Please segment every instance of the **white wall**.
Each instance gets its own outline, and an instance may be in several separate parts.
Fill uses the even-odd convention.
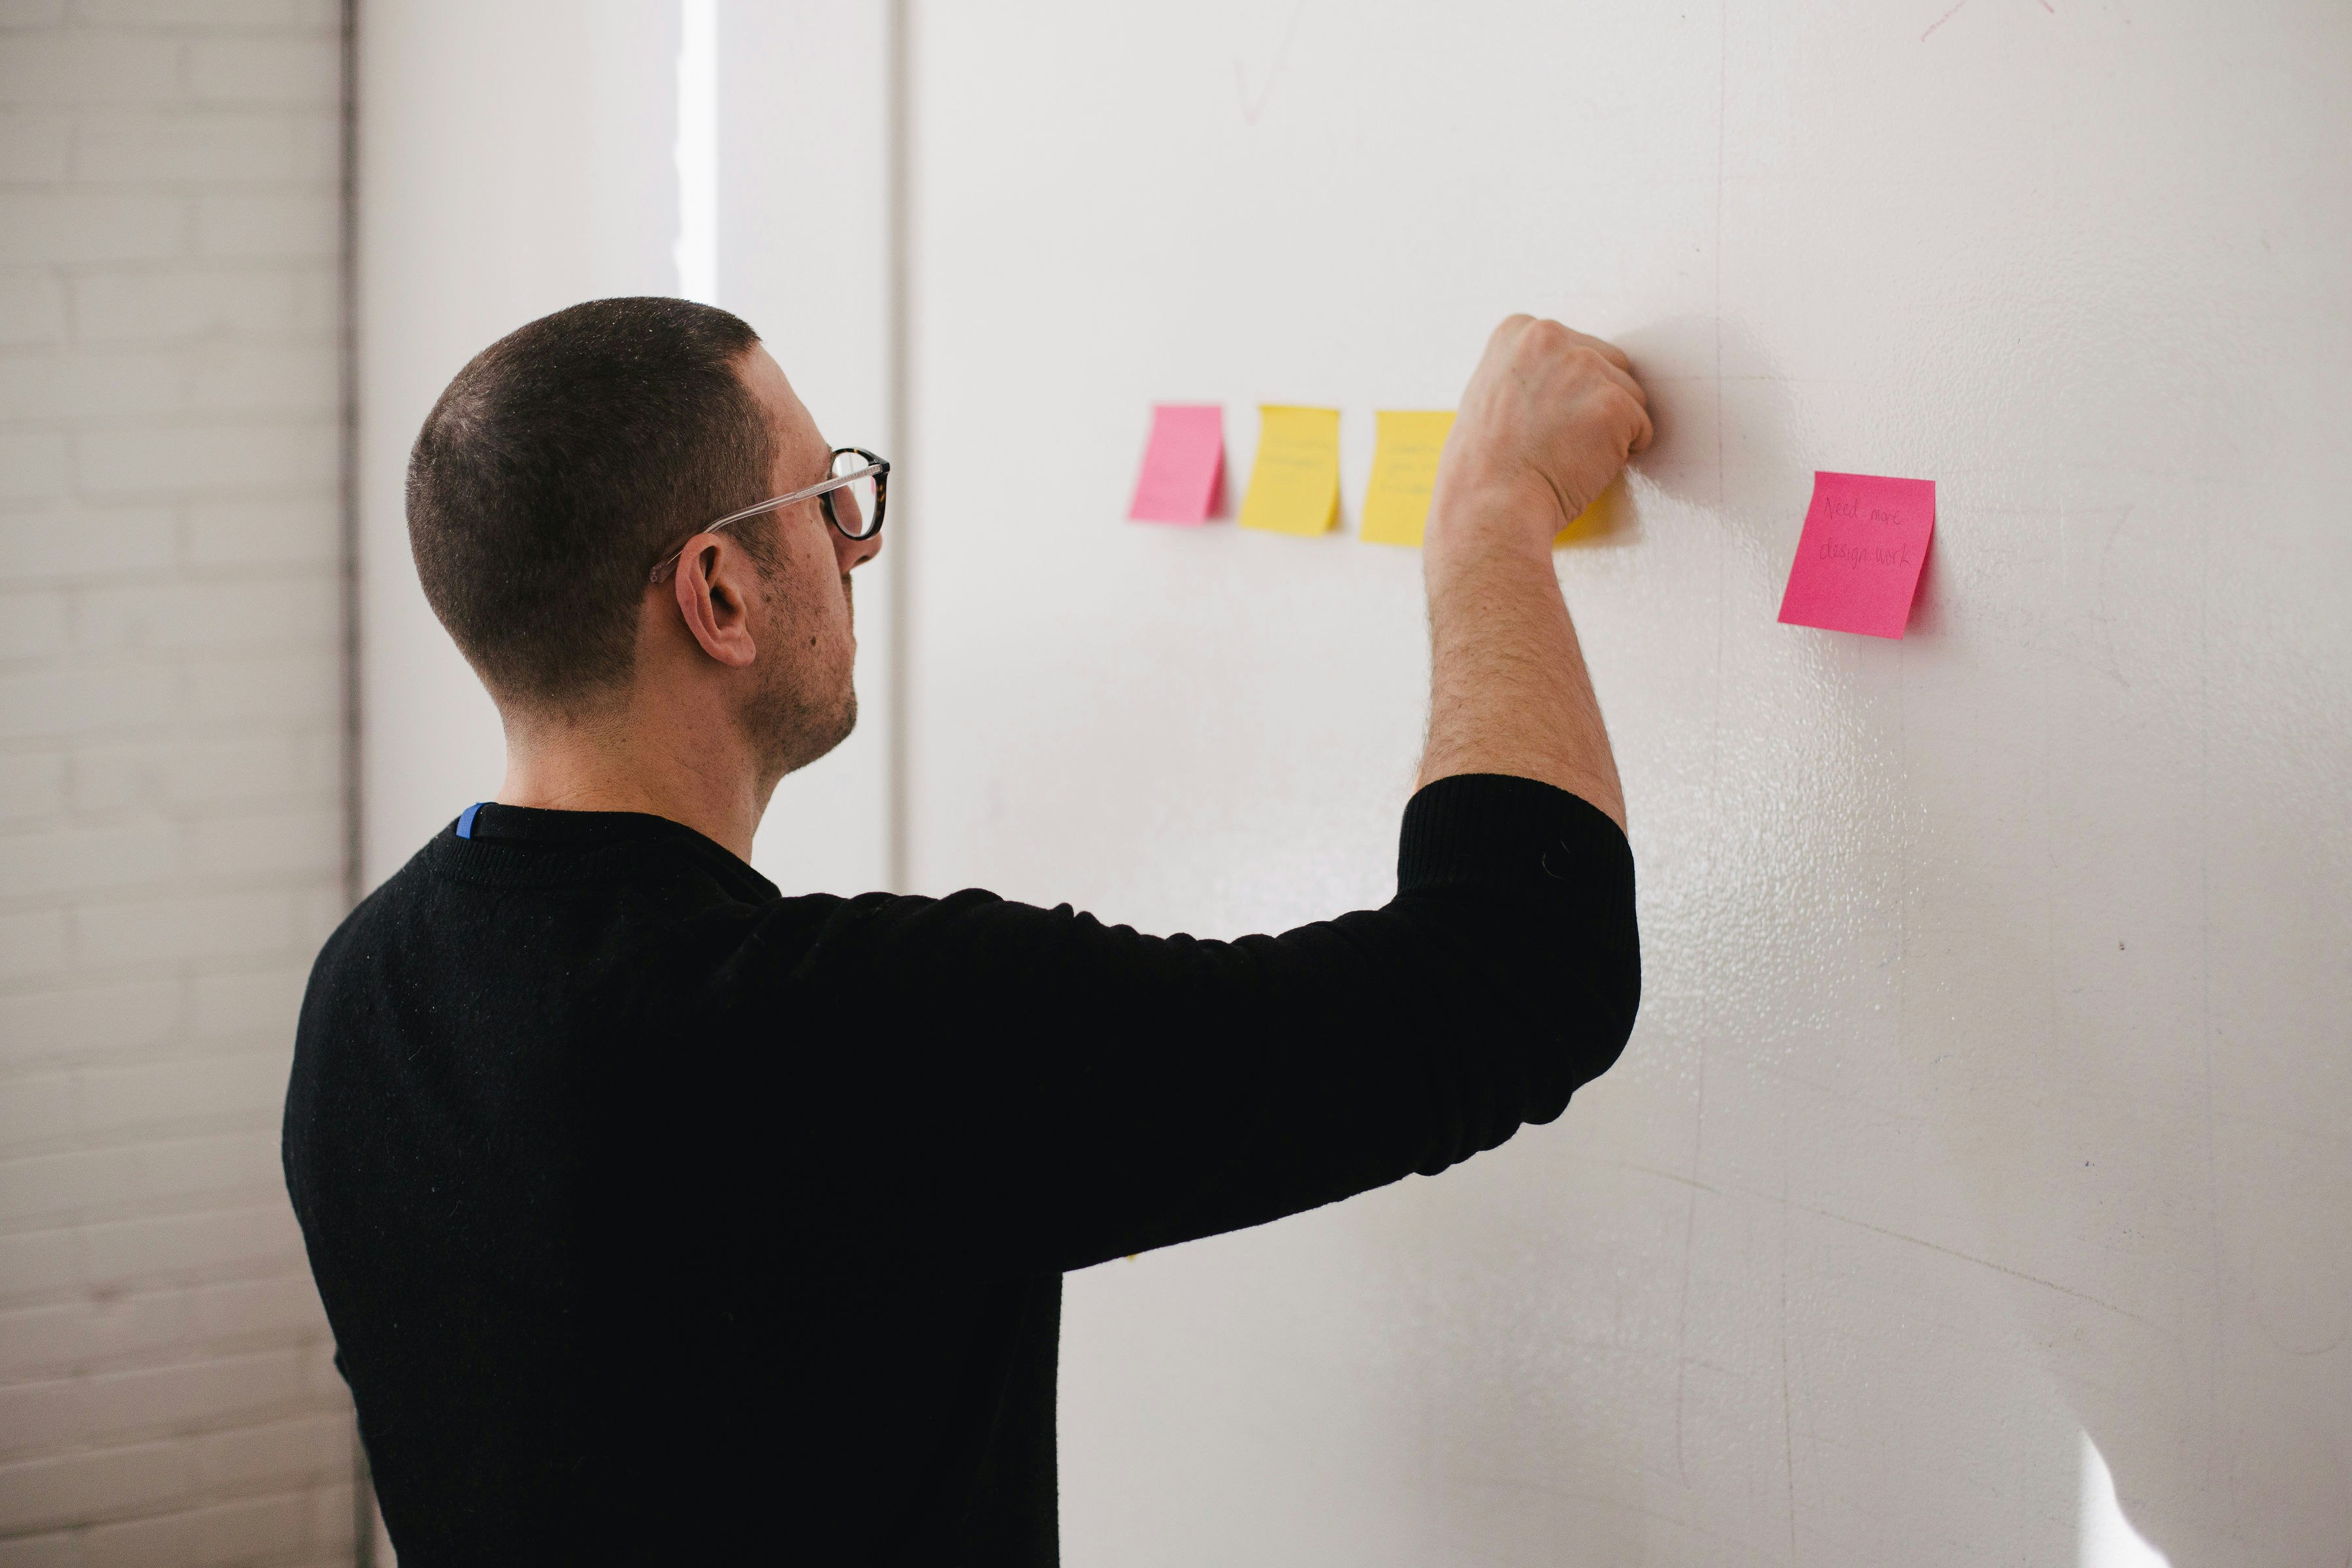
[[[2346,531],[2352,15],[2330,0],[2136,4],[1299,5],[918,6],[913,37],[911,430],[909,868],[918,891],[976,884],[1156,929],[1232,934],[1384,899],[1423,706],[1417,559],[1366,545],[1121,522],[1151,401],[1223,399],[1235,476],[1247,474],[1258,399],[1340,405],[1350,531],[1376,408],[1448,406],[1495,319],[1525,308],[1617,337],[1657,394],[1662,434],[1606,537],[1559,557],[1622,756],[1641,871],[1648,1000],[1625,1061],[1553,1126],[1438,1181],[1073,1278],[1065,1331],[1062,1494],[1067,1560],[1093,1563],[2072,1563],[2092,1540],[2083,1434],[2104,1454],[2126,1513],[2177,1564],[2343,1563],[2352,1543],[2352,1169],[2347,1040],[2352,535]],[[1941,514],[1921,609],[1900,645],[1776,626],[1780,590],[1817,467],[1935,479]]]
[[[423,600],[406,541],[401,488],[410,443],[441,388],[475,353],[525,321],[586,298],[678,291],[678,2],[535,0],[488,7],[441,0],[368,6],[361,28],[361,521],[363,884],[378,883],[467,804],[496,791],[504,755],[495,711]],[[887,440],[882,100],[862,89],[881,80],[879,9],[726,2],[718,6],[719,246],[717,299],[762,332],[829,437],[870,447]],[[885,762],[889,724],[887,565],[859,572],[861,728],[841,750],[782,787],[754,861],[789,889],[877,886],[887,879]]]
[[[1375,407],[1446,405],[1495,317],[1526,307],[1619,337],[1652,382],[1664,431],[1602,539],[1559,558],[1621,750],[1642,868],[1649,999],[1628,1058],[1555,1126],[1444,1179],[1073,1279],[1064,1376],[1063,1496],[1071,1562],[2090,1562],[2109,1494],[2176,1564],[2342,1561],[2352,1321],[2347,980],[2346,468],[2347,16],[2323,0],[2103,7],[2006,0],[1756,6],[1203,5],[1172,10],[919,5],[911,36],[911,402],[886,449],[907,465],[885,560],[908,572],[905,865],[923,891],[976,882],[1167,931],[1270,927],[1384,898],[1422,712],[1417,561],[1405,552],[1121,523],[1150,401],[1223,398],[1239,482],[1262,397],[1342,405],[1350,530]],[[399,464],[431,396],[470,353],[524,319],[593,293],[674,288],[669,8],[462,7],[439,0],[371,11],[362,126],[369,878],[381,877],[498,775],[488,710],[415,596],[398,515]],[[721,5],[719,297],[761,327],[836,440],[890,428],[883,8]],[[1772,615],[1815,467],[1935,478],[1942,513],[1919,617],[1901,646],[1777,626]],[[861,886],[887,876],[880,584],[860,584],[866,725],[844,752],[788,784],[761,859],[790,886]]]
[[[278,1129],[297,1005],[313,952],[342,910],[336,304],[340,95],[338,7],[317,0],[180,0],[171,5],[30,0],[0,7],[0,1563],[42,1564],[349,1562],[353,1520],[351,1414],[278,1171]]]

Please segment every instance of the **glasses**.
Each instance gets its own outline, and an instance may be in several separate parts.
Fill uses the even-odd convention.
[[[813,499],[817,500],[826,522],[845,538],[856,542],[875,537],[882,526],[887,500],[887,481],[891,463],[865,448],[842,447],[830,453],[830,477],[821,483],[757,503],[707,524],[697,532],[717,532],[742,521]],[[683,555],[683,546],[654,568],[648,582],[658,584],[668,577]]]

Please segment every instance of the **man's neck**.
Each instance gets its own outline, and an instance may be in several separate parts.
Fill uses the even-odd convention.
[[[625,703],[614,710],[579,715],[506,715],[507,769],[496,799],[499,804],[551,810],[633,812],[657,816],[695,829],[749,862],[753,836],[775,781],[763,779],[739,731],[719,715],[682,712],[675,708],[651,714]]]

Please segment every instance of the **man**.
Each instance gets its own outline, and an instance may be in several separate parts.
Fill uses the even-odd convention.
[[[1155,937],[986,895],[784,899],[744,862],[778,780],[838,744],[854,723],[852,573],[877,552],[887,495],[869,453],[832,450],[750,328],[724,311],[670,299],[596,300],[530,323],[467,364],[428,416],[411,458],[408,524],[425,592],[501,710],[507,776],[356,910],[322,950],[304,1006],[283,1134],[286,1173],[403,1565],[605,1560],[1048,1563],[1056,1560],[1055,1383],[1062,1273],[1120,1256],[1276,1218],[1459,1161],[1549,1119],[1622,1048],[1639,993],[1630,857],[1614,763],[1555,576],[1549,542],[1650,438],[1644,396],[1620,352],[1546,321],[1504,321],[1471,381],[1440,468],[1425,546],[1434,679],[1421,786],[1403,814],[1397,898],[1381,909],[1234,943]]]

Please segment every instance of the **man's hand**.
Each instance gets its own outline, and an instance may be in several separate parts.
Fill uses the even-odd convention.
[[[1494,542],[1540,548],[1598,498],[1629,457],[1648,447],[1653,434],[1646,397],[1622,350],[1550,321],[1516,314],[1498,325],[1466,387],[1436,476],[1427,545],[1435,551],[1474,548],[1492,531],[1505,534]]]
[[[1549,783],[1581,796],[1622,826],[1626,818],[1614,760],[1549,555],[1552,536],[1584,510],[1653,436],[1645,396],[1622,351],[1550,321],[1515,315],[1497,327],[1466,389],[1435,479],[1424,553],[1433,650],[1430,726],[1419,782],[1474,773],[1507,773]]]

